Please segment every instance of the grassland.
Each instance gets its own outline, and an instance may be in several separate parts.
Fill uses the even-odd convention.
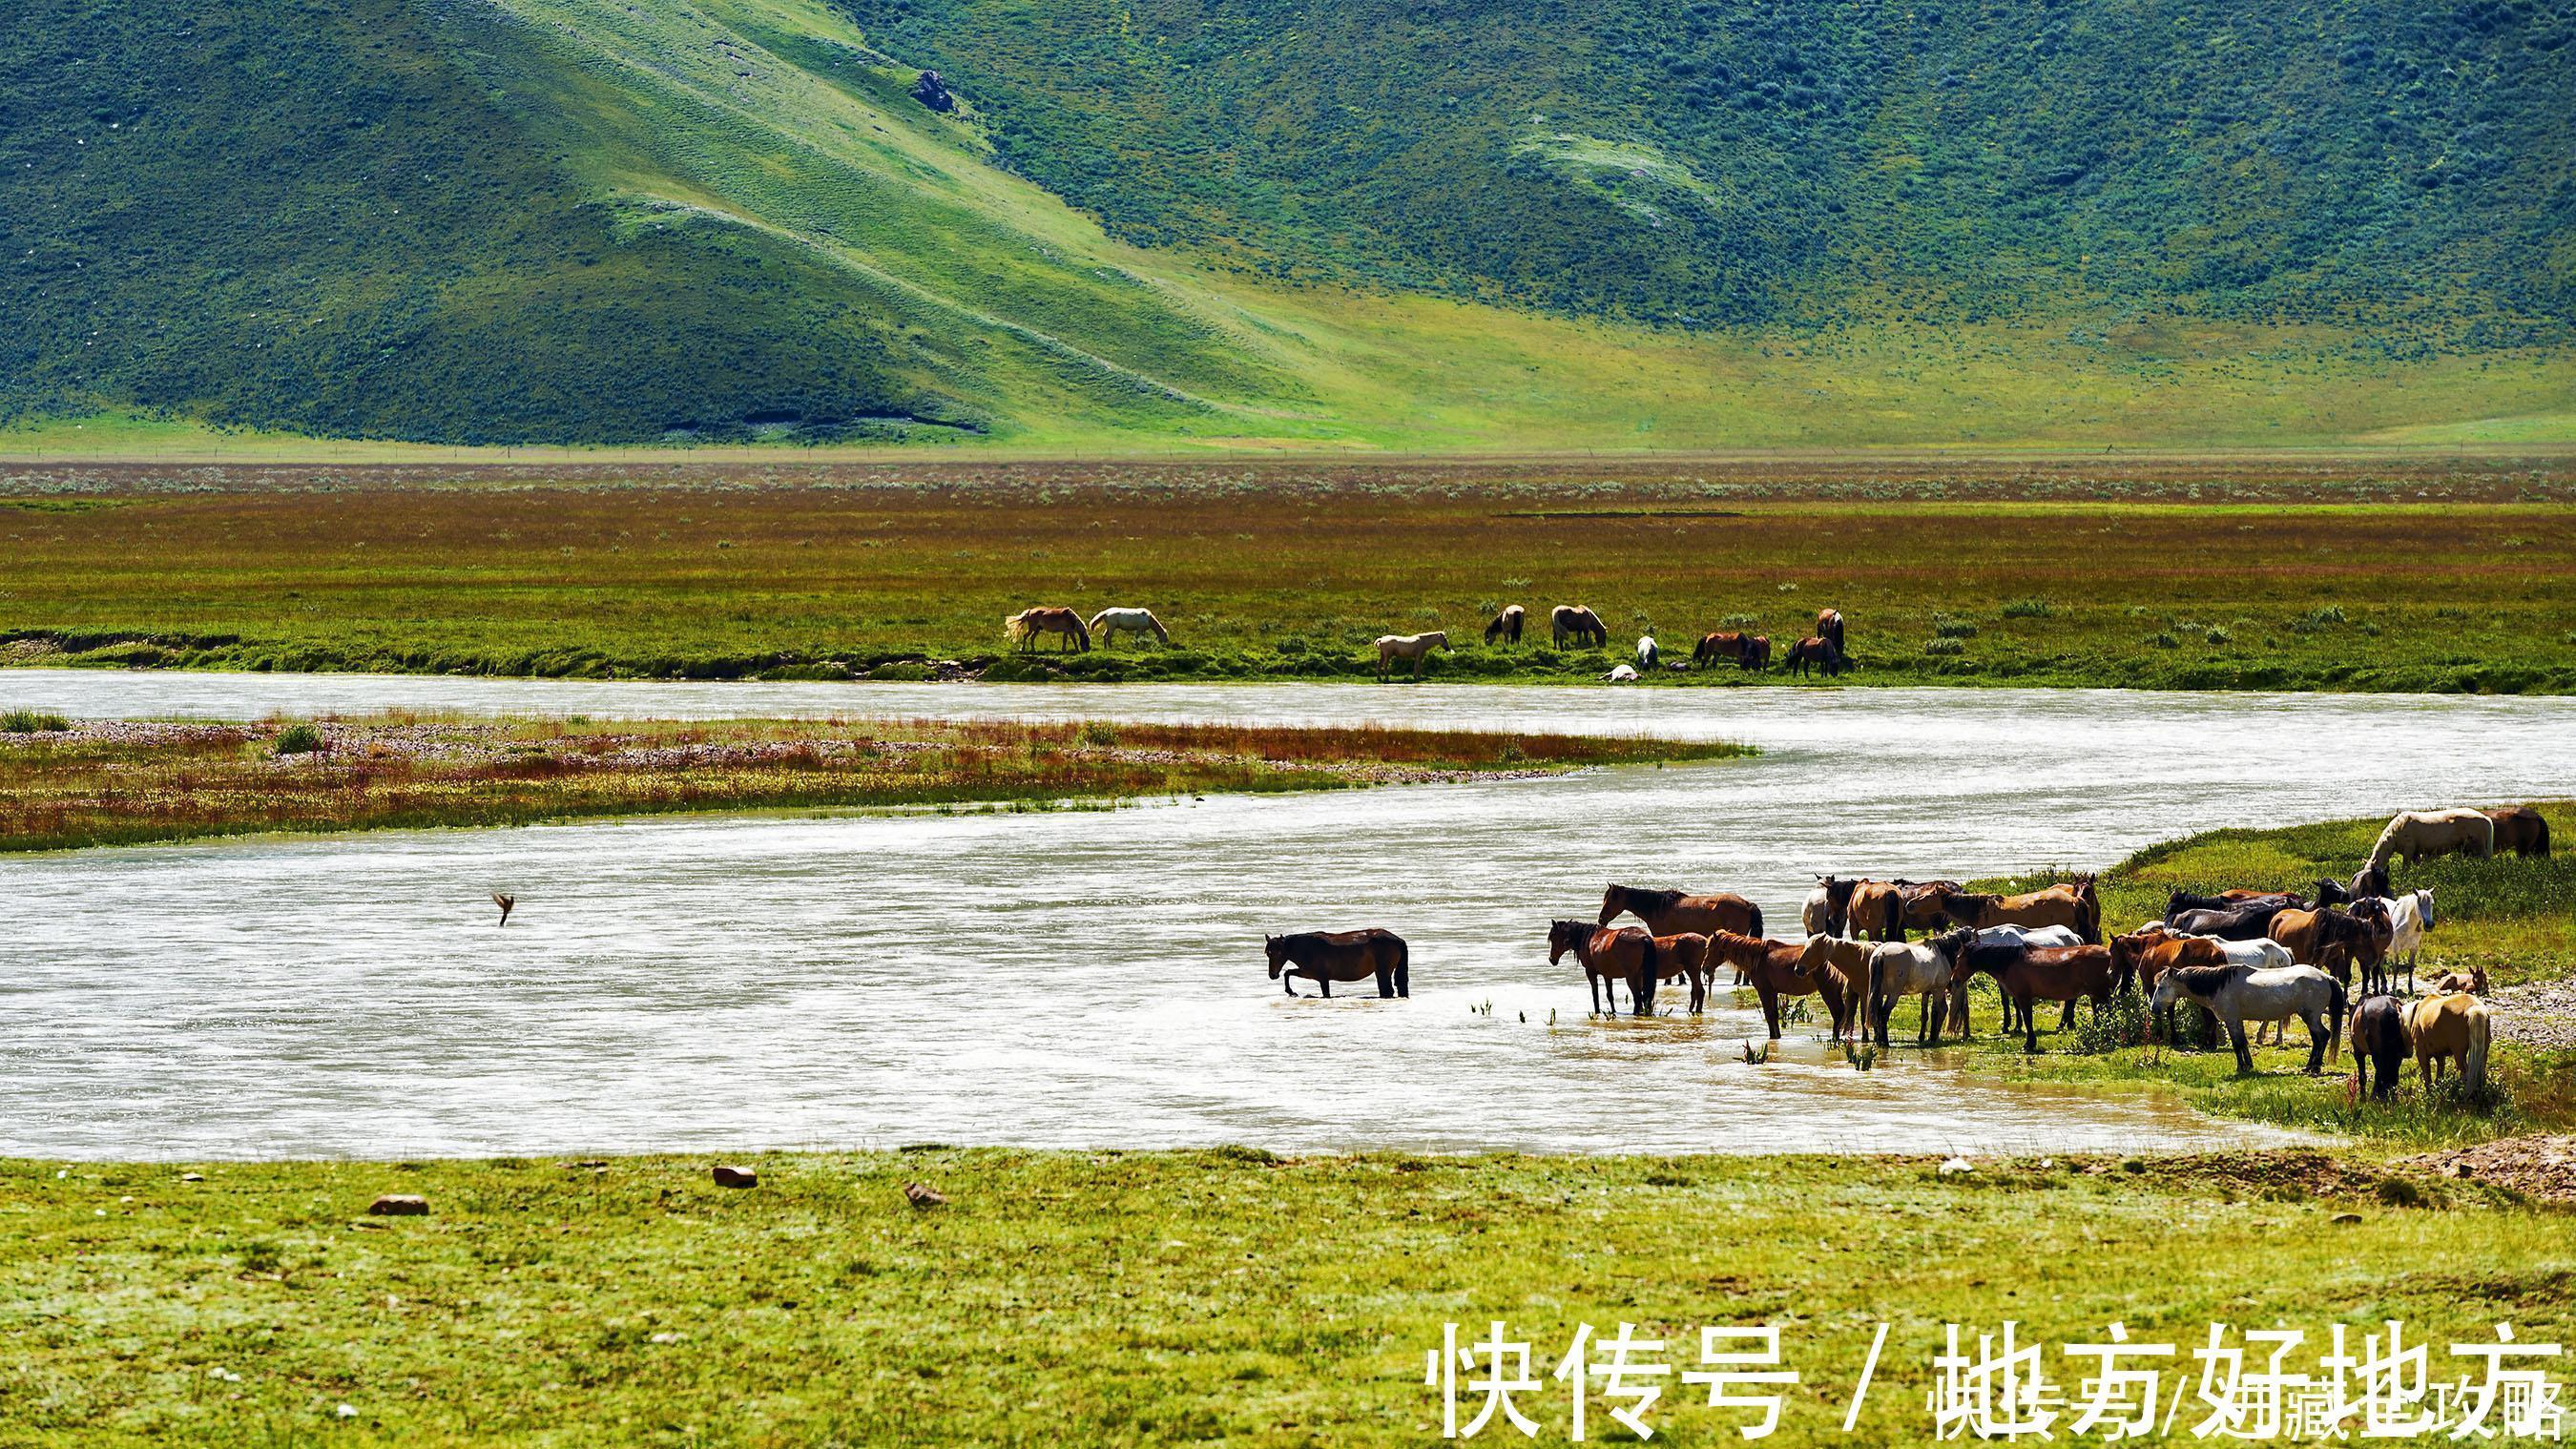
[[[2436,1379],[2459,1373],[2440,1348],[2510,1320],[2522,1341],[2565,1341],[2576,1328],[2567,1219],[2474,1184],[2305,1152],[2149,1161],[1992,1162],[1947,1179],[1928,1160],[1271,1158],[1254,1152],[1039,1154],[922,1148],[887,1154],[754,1157],[758,1188],[711,1187],[705,1159],[284,1164],[114,1165],[0,1164],[0,1408],[19,1443],[267,1445],[336,1439],[411,1444],[1173,1443],[1410,1444],[1437,1438],[1439,1403],[1421,1376],[1444,1324],[1506,1320],[1547,1374],[1581,1322],[1669,1339],[1675,1372],[1696,1365],[1696,1325],[1780,1324],[1784,1360],[1805,1376],[1788,1394],[1778,1442],[1920,1443],[1944,1323],[1990,1332],[2015,1319],[2024,1342],[2094,1341],[2116,1320],[2139,1342],[2176,1342],[2181,1375],[2213,1322],[2305,1330],[2291,1367],[2310,1372],[2333,1324],[2433,1343]],[[1655,1442],[1739,1444],[1738,1419],[1669,1381]],[[1854,1438],[1838,1431],[1877,1323],[1891,1330]],[[378,1192],[425,1195],[427,1218],[364,1218]],[[1521,1401],[1556,1440],[1567,1422],[1559,1392]],[[936,1188],[946,1205],[909,1207],[908,1182]],[[2049,1354],[2069,1389],[2085,1362]]]
[[[2393,1103],[2379,1104],[2357,1098],[2346,1056],[2342,1071],[2305,1077],[2305,1032],[2292,1032],[2296,1047],[2257,1051],[2258,1076],[2237,1077],[2230,1052],[2161,1050],[2145,1043],[2144,1015],[2132,1005],[2111,1014],[2106,1029],[2091,1028],[2088,1008],[2079,1008],[2076,1033],[2042,1034],[2043,1056],[2024,1057],[2019,1038],[1981,1037],[1971,1059],[1978,1068],[2051,1084],[2096,1084],[2117,1089],[2176,1089],[2202,1110],[2338,1135],[2430,1144],[2576,1126],[2576,1049],[2500,1040],[2493,1061],[2497,1093],[2491,1101],[2470,1101],[2455,1078],[2428,1101],[2410,1075]],[[2399,869],[2399,888],[2435,890],[2438,920],[2421,953],[2419,980],[2483,967],[2495,987],[2565,980],[2576,973],[2576,859],[2562,844],[2576,825],[2576,804],[2543,805],[2561,850],[2550,858],[2441,859]],[[2223,829],[2147,848],[2100,875],[2106,930],[2117,933],[2161,916],[2171,890],[2311,889],[2319,877],[2350,879],[2385,823],[2385,816],[2269,829]],[[1996,1004],[1986,995],[1974,1007],[1979,1020],[1992,1024]]]
[[[1630,739],[1347,728],[917,722],[899,723],[534,721],[498,724],[385,717],[228,724],[78,723],[19,712],[0,717],[0,851],[50,850],[258,833],[523,824],[541,820],[722,809],[878,808],[986,802],[1025,806],[1199,793],[1338,789],[1511,773],[1541,774],[1599,764],[1722,758],[1749,753],[1743,746]]]
[[[11,474],[0,523],[12,567],[0,586],[0,658],[15,663],[594,676],[923,678],[946,660],[989,679],[1344,679],[1374,674],[1374,637],[1442,628],[1460,648],[1433,661],[1433,679],[1586,681],[1650,632],[1678,659],[1704,630],[1745,627],[1787,646],[1825,605],[1843,611],[1860,668],[1850,682],[2521,692],[2576,691],[2576,613],[2556,582],[2576,570],[2576,523],[2564,461],[2319,461],[1658,462],[1640,465],[1040,465],[657,469],[45,468]],[[1068,657],[1006,658],[1002,617],[1038,602],[1154,607],[1176,641]],[[1543,635],[1548,606],[1587,602],[1609,623],[1615,650],[1557,652]],[[1481,625],[1505,601],[1529,607],[1538,636],[1517,650],[1483,647]],[[1777,685],[1728,672],[1658,675],[1672,684]]]

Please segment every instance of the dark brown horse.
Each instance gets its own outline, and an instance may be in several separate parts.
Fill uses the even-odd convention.
[[[2116,975],[2111,951],[2107,946],[2043,947],[2003,944],[1971,947],[1959,957],[1953,976],[1953,985],[1964,985],[1977,973],[1993,976],[2001,996],[2015,1007],[2024,1029],[2026,1053],[2037,1053],[2034,1001],[2044,999],[2064,1003],[2058,1030],[2070,1029],[2077,1000],[2091,998],[2096,1019],[2114,994]]]
[[[1719,661],[1741,664],[1746,636],[1739,632],[1728,631],[1708,633],[1702,636],[1693,653],[1693,663],[1704,666]]]
[[[1631,988],[1633,1014],[1650,1016],[1656,983],[1660,979],[1659,956],[1653,935],[1636,927],[1608,929],[1585,922],[1558,919],[1550,922],[1549,961],[1553,967],[1571,952],[1586,975],[1595,1014],[1602,1014],[1605,985],[1610,1015],[1616,1015],[1616,987],[1623,979]]]
[[[1965,888],[1956,880],[1913,882],[1900,879],[1892,883],[1900,890],[1903,908],[1903,923],[1906,929],[1931,933],[1967,922],[1952,922],[1943,907],[1943,893],[1962,892]]]
[[[2380,961],[2380,939],[2370,920],[2338,907],[2312,909],[2288,908],[2275,913],[2263,933],[2286,948],[2295,962],[2315,965],[2346,986],[2351,984],[2354,966],[2358,963],[2367,978],[2376,976]]]
[[[1843,618],[1836,609],[1826,608],[1818,612],[1815,623],[1814,635],[1830,643],[1838,655],[1845,651],[1844,624]]]
[[[1686,932],[1707,933],[1722,930],[1757,936],[1763,932],[1763,914],[1758,905],[1735,893],[1689,894],[1681,891],[1635,888],[1613,883],[1606,886],[1597,922],[1604,927],[1624,912],[1633,914],[1658,935]]]
[[[1695,1016],[1702,1012],[1713,975],[1708,962],[1708,937],[1695,931],[1654,937],[1654,962],[1659,981],[1666,984],[1686,981],[1689,989],[1689,1012]]]
[[[1739,668],[1745,672],[1762,672],[1768,668],[1771,658],[1771,642],[1766,635],[1754,635],[1746,637],[1739,661]]]
[[[2354,1052],[2357,1090],[2379,1101],[2390,1100],[2410,1049],[2403,1004],[2392,995],[2378,994],[2364,997],[2352,1008],[2348,1034]]]
[[[1818,994],[1828,1009],[1833,1034],[1839,1038],[1846,1025],[1846,1001],[1840,979],[1819,962],[1810,967],[1807,942],[1776,942],[1733,932],[1719,931],[1708,933],[1710,965],[1731,964],[1755,989],[1760,998],[1770,1039],[1780,1039],[1781,998]]]
[[[1322,997],[1329,999],[1331,983],[1376,979],[1379,997],[1409,997],[1409,952],[1405,940],[1389,931],[1375,928],[1343,932],[1310,932],[1264,937],[1270,979],[1282,980],[1284,993],[1294,997],[1293,978],[1303,976],[1320,984]]]
[[[1504,607],[1487,626],[1484,632],[1485,644],[1492,645],[1498,642],[1508,645],[1520,644],[1525,624],[1525,612],[1522,606],[1515,604]]]
[[[1783,662],[1784,671],[1804,676],[1813,668],[1822,671],[1827,678],[1836,677],[1850,665],[1842,650],[1827,639],[1810,635],[1791,646]]]
[[[2510,850],[2520,857],[2549,857],[2551,850],[2548,822],[2539,812],[2530,806],[2517,804],[2488,810],[2484,812],[2495,824],[2494,850],[2498,855]]]

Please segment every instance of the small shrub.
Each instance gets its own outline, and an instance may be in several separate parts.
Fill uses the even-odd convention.
[[[1938,637],[1927,642],[1923,650],[1926,655],[1935,656],[1956,656],[1964,653],[1964,643],[1956,637]]]
[[[1085,723],[1080,732],[1080,739],[1084,744],[1103,748],[1114,747],[1120,742],[1121,734],[1117,725],[1102,720]]]
[[[1745,631],[1759,629],[1761,622],[1759,616],[1748,613],[1735,613],[1725,616],[1719,623],[1719,629],[1723,631]]]
[[[62,715],[19,709],[0,715],[0,733],[25,734],[68,731],[70,724]]]
[[[2204,635],[2206,642],[2211,645],[2224,645],[2230,641],[2231,636],[2228,630],[2222,627],[2213,625],[2207,628]]]
[[[2147,1040],[2149,1025],[2146,1003],[2138,994],[2124,992],[2113,998],[2098,1015],[2079,1007],[2073,1033],[2073,1048],[2080,1053],[2097,1054],[2142,1044]]]
[[[1933,617],[1933,628],[1937,639],[1952,640],[1974,637],[1979,633],[1979,626],[1974,620],[1957,617],[1942,613],[1936,613]]]
[[[2003,606],[2001,612],[2005,618],[2045,618],[2053,615],[2053,607],[2048,600],[2036,598],[2024,598],[2010,601]]]
[[[2145,642],[2151,647],[2166,649],[2174,649],[2180,647],[2180,640],[2175,634],[2168,630],[2148,636]]]
[[[314,753],[324,750],[325,742],[319,731],[311,724],[297,724],[287,728],[278,735],[274,747],[275,754],[282,756]]]

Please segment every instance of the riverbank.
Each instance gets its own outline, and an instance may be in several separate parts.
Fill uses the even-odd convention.
[[[2554,581],[2576,571],[2576,520],[2566,459],[2426,465],[1998,465],[1993,462],[1706,466],[1696,472],[1320,468],[1304,473],[1103,466],[948,473],[925,469],[529,472],[441,484],[437,470],[199,470],[11,477],[0,515],[13,573],[0,605],[0,664],[688,679],[1349,680],[1375,675],[1377,636],[1445,631],[1455,647],[1430,659],[1432,680],[1595,682],[1649,634],[1675,664],[1710,630],[1767,634],[1779,661],[1828,606],[1847,619],[1855,683],[2400,692],[2576,693],[2576,610]],[[1172,635],[1069,655],[1012,653],[1000,621],[1031,604],[1152,607]],[[1546,617],[1557,602],[1589,604],[1609,628],[1609,648],[1557,648]],[[1748,688],[1790,681],[1726,668],[1648,671],[1655,683]],[[1484,625],[1509,602],[1530,611],[1519,646],[1484,643]]]
[[[2026,1056],[2019,1040],[1992,1033],[1998,1005],[1983,980],[1973,1010],[1983,1030],[1967,1058],[1975,1069],[2048,1085],[2175,1091],[2202,1111],[2303,1130],[2396,1143],[2449,1144],[2576,1128],[2576,1043],[2569,1042],[2563,1010],[2567,983],[2576,973],[2576,857],[2566,846],[2576,828],[2576,803],[2542,805],[2560,849],[2548,859],[2448,857],[2397,868],[2399,889],[2434,889],[2437,927],[2426,937],[2415,978],[2425,985],[2452,971],[2484,970],[2496,992],[2489,1004],[2499,1014],[2491,1097],[2473,1101],[2459,1090],[2456,1075],[2428,1099],[2409,1063],[2396,1100],[2383,1104],[2356,1098],[2348,1042],[2338,1065],[2317,1077],[2304,1076],[2306,1032],[2292,1031],[2293,1046],[2256,1051],[2257,1075],[2239,1078],[2228,1052],[2164,1050],[2142,1041],[2147,1023],[2133,1002],[2112,1013],[2107,1028],[2092,1027],[2089,1007],[2079,1007],[2075,1032],[2053,1032],[2055,1008],[2040,1011],[2042,1055]],[[2169,892],[2236,888],[2313,890],[2319,877],[2347,881],[2363,863],[2386,818],[2368,817],[2273,828],[2211,831],[2140,850],[2099,876],[2106,933],[2117,934],[2162,916]],[[2030,877],[1980,886],[2023,890],[2042,878]]]
[[[0,851],[52,850],[260,833],[529,824],[537,821],[692,811],[998,805],[1021,808],[1216,792],[1281,792],[1540,775],[1589,766],[1719,759],[1752,754],[1744,745],[1635,738],[1395,729],[922,721],[473,721],[394,715],[238,724],[69,720],[20,710],[0,717]]]
[[[1260,1152],[1036,1153],[918,1148],[856,1155],[330,1164],[0,1165],[0,1324],[12,1346],[0,1401],[19,1443],[263,1445],[335,1434],[414,1444],[602,1443],[1177,1442],[1412,1444],[1438,1437],[1441,1403],[1422,1373],[1448,1322],[1470,1343],[1495,1319],[1535,1347],[1524,1411],[1561,1439],[1568,1405],[1550,1372],[1581,1324],[1668,1340],[1673,1373],[1697,1366],[1697,1325],[1780,1325],[1782,1366],[1797,1370],[1774,1443],[1835,1442],[1878,1323],[1890,1326],[1858,1423],[1865,1443],[1923,1442],[1945,1323],[2049,1345],[2048,1378],[2072,1386],[2091,1360],[2056,1356],[2122,1322],[2132,1342],[2177,1344],[2167,1375],[2191,1378],[2212,1322],[2306,1331],[2292,1367],[2311,1372],[2333,1324],[2398,1318],[2442,1382],[2477,1368],[2442,1351],[2510,1319],[2521,1342],[2566,1342],[2576,1331],[2566,1213],[2430,1166],[2296,1151],[2174,1158],[1988,1159],[1947,1175],[1933,1158],[1275,1158]],[[1650,1417],[1658,1443],[1736,1444],[1744,1421],[1672,1379]],[[370,1217],[383,1192],[425,1198],[426,1216]],[[757,1187],[715,1186],[713,1162],[755,1168]],[[1611,1432],[1597,1394],[1592,1433]]]

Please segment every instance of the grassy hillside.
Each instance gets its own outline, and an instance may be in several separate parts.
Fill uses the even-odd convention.
[[[0,36],[0,422],[98,416],[111,425],[487,443],[998,442],[1018,447],[1663,448],[1950,442],[2299,443],[2411,428],[2562,442],[2576,413],[2576,355],[2561,346],[2569,273],[2566,116],[2532,99],[2566,92],[2554,21],[2524,6],[2442,52],[2481,82],[2319,80],[2304,63],[2264,79],[2305,40],[2256,27],[2222,48],[2204,20],[2175,26],[2230,63],[2186,82],[2198,202],[2140,187],[2166,163],[2112,145],[2097,177],[2047,189],[2101,224],[2023,198],[1989,163],[2037,143],[1966,124],[1925,50],[1813,116],[1769,95],[1641,67],[1642,45],[1746,46],[1749,20],[1623,3],[1612,16],[1446,15],[1094,14],[1083,5],[834,10],[823,0],[709,0],[687,7],[525,0],[470,7],[388,0],[279,13],[243,0],[32,1]],[[2092,71],[2022,71],[2025,87],[2109,89],[2108,59],[2163,33],[2146,12],[2073,24]],[[2235,151],[2294,119],[2333,141],[2258,209]],[[2280,266],[2217,286],[2189,218],[2227,208],[2248,236],[2285,237]],[[2457,186],[2401,185],[2412,150],[2487,157]],[[920,63],[946,68],[967,109],[937,117],[905,94]],[[1864,24],[1811,61],[1836,75],[1893,43]],[[2032,115],[1982,61],[1969,103]],[[2426,72],[2432,32],[2410,22],[2386,53]],[[2114,138],[2109,121],[2072,111],[2049,126]],[[40,452],[72,430],[52,423],[9,444]],[[2393,114],[2407,129],[2344,154]]]

